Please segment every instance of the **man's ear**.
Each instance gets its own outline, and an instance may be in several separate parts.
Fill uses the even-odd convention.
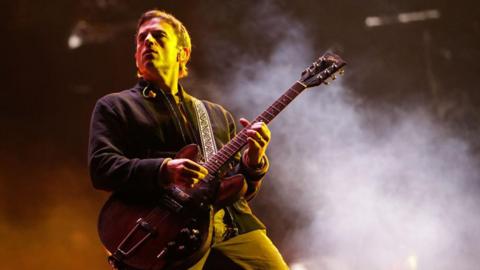
[[[190,50],[187,48],[179,48],[179,53],[178,51],[177,59],[178,61],[183,63],[188,61],[190,56]]]

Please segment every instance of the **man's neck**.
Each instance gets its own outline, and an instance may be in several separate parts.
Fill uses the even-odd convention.
[[[159,89],[173,96],[174,97],[176,102],[178,103],[179,101],[178,90],[179,92],[178,85],[178,74],[172,74],[172,76],[158,76],[160,77],[154,79],[146,78],[145,79],[153,84]]]

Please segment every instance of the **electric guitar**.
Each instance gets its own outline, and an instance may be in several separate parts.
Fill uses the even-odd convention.
[[[169,184],[161,195],[156,201],[135,201],[115,193],[110,197],[101,210],[98,223],[98,230],[101,241],[110,253],[109,261],[114,268],[133,268],[143,270],[185,269],[197,262],[205,253],[209,247],[212,235],[212,218],[215,211],[231,204],[246,194],[247,186],[244,177],[240,175],[219,179],[216,172],[247,144],[246,129],[242,129],[238,134],[218,151],[208,160],[200,164],[208,169],[209,174],[193,187],[185,185]],[[317,86],[323,83],[328,84],[328,80],[334,79],[337,73],[343,74],[343,67],[347,64],[338,56],[331,53],[326,53],[301,73],[301,77],[281,96],[251,123],[262,121],[267,124],[271,121],[306,88]],[[197,145],[188,145],[176,154],[176,158],[187,158],[199,162],[199,149]]]

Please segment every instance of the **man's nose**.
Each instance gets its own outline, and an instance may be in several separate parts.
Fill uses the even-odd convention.
[[[148,33],[148,34],[145,39],[145,44],[149,46],[154,44],[155,40],[155,38],[150,34],[152,33]]]

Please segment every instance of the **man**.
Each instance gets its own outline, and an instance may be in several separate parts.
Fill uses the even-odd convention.
[[[192,143],[201,144],[198,122],[195,115],[194,100],[179,84],[179,79],[185,77],[188,73],[186,65],[191,56],[191,44],[189,35],[183,24],[170,14],[157,10],[151,10],[141,16],[137,28],[135,57],[139,80],[133,88],[104,96],[97,102],[92,116],[89,147],[89,165],[92,182],[96,188],[141,197],[157,196],[168,183],[194,186],[208,174],[208,169],[191,160],[173,157],[181,148]],[[270,138],[270,132],[267,126],[262,122],[251,124],[245,119],[240,119],[240,123],[247,128],[248,143],[242,155],[238,154],[235,160],[238,164],[233,171],[244,174],[248,186],[247,192],[243,197],[231,205],[217,212],[214,218],[214,234],[212,248],[226,256],[244,269],[288,269],[277,249],[266,235],[264,226],[252,213],[245,198],[251,199],[257,192],[263,178],[268,169],[268,161],[265,154]],[[230,113],[218,105],[207,101],[202,101],[208,113],[210,120],[216,145],[218,150],[235,135],[235,123]],[[201,260],[189,269],[202,269],[208,255],[208,252]],[[233,169],[233,164],[229,164],[228,169]]]

